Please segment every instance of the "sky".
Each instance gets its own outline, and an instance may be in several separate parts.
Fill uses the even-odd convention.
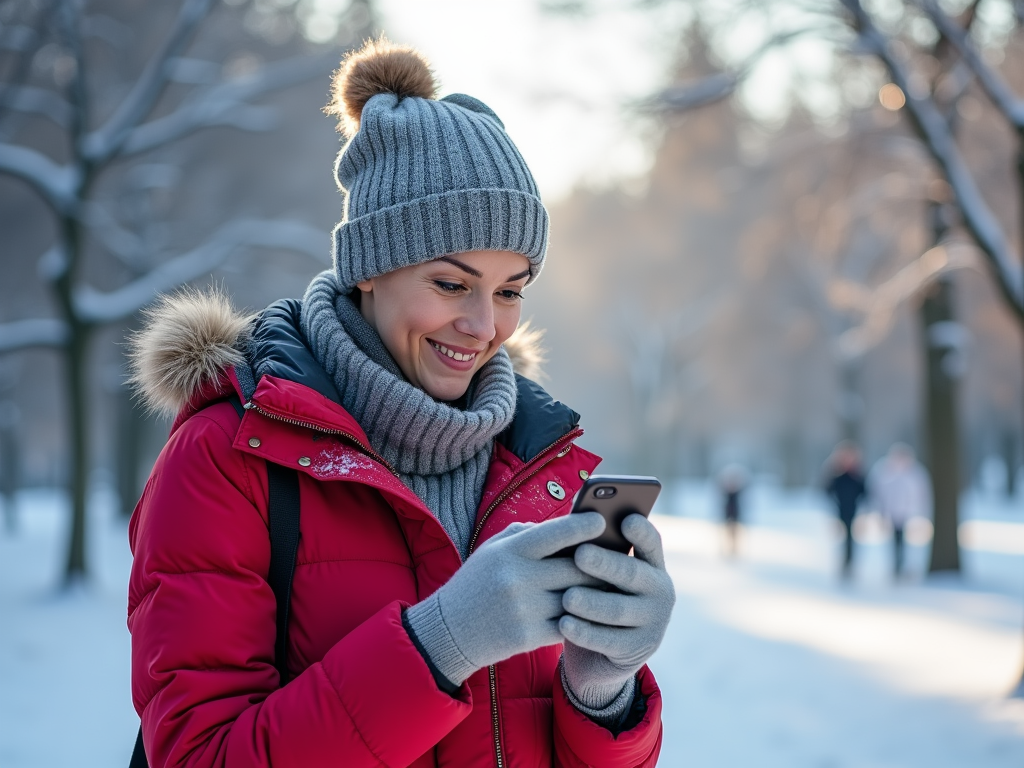
[[[652,14],[608,9],[579,17],[545,13],[535,0],[484,2],[476,0],[441,0],[427,3],[408,0],[381,0],[379,6],[385,31],[393,40],[413,44],[429,58],[441,83],[441,93],[466,92],[486,102],[499,115],[533,171],[545,199],[551,201],[568,194],[577,183],[605,183],[610,180],[643,174],[650,162],[650,127],[632,105],[662,87],[675,49],[680,12],[673,8]]]
[[[464,92],[486,101],[500,116],[525,157],[548,203],[568,195],[574,187],[626,183],[643,176],[652,163],[658,133],[656,121],[638,105],[667,85],[673,64],[680,59],[682,32],[698,14],[711,36],[713,48],[727,67],[739,65],[777,33],[812,30],[762,55],[736,94],[744,110],[762,124],[780,124],[796,99],[825,124],[841,117],[846,104],[861,107],[871,103],[883,82],[881,70],[844,71],[835,51],[849,43],[849,33],[824,0],[819,4],[790,0],[769,0],[759,5],[748,0],[404,0],[374,0],[381,24],[390,39],[418,47],[430,60],[441,83],[441,93]],[[308,35],[329,37],[351,0],[301,0]],[[1008,0],[983,2],[983,32],[1011,27]],[[883,27],[903,5],[895,0],[866,0]],[[925,39],[935,31],[927,23],[911,25],[911,35]],[[554,8],[586,8],[575,13],[551,12]],[[964,0],[942,0],[952,10]]]

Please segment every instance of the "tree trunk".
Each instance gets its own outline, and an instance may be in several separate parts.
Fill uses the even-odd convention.
[[[1018,129],[1018,160],[1017,164],[1018,176],[1018,201],[1020,206],[1019,211],[1020,216],[1019,220],[1020,234],[1022,246],[1022,254],[1024,254],[1024,129]],[[1011,696],[1024,699],[1024,664],[1021,669],[1015,689],[1011,692]],[[1008,474],[1015,474],[1016,467],[1008,467]],[[1015,480],[1008,480],[1008,488],[1012,487]],[[1022,386],[1021,395],[1024,396],[1024,379],[1022,379]],[[1024,411],[1022,411],[1022,426],[1024,426]],[[1024,333],[1024,325],[1020,328]]]
[[[857,363],[849,361],[842,364],[840,371],[840,399],[838,407],[840,418],[840,427],[842,439],[860,445],[864,407],[863,399],[860,393],[860,371]]]
[[[17,410],[13,402],[0,404],[0,497],[3,501],[5,521],[4,526],[9,535],[16,533],[18,528],[16,496],[19,485],[20,464],[17,449]],[[9,409],[10,415],[8,419],[6,413],[1,413]]]
[[[53,284],[68,330],[68,339],[63,349],[64,363],[65,395],[70,475],[68,479],[71,508],[71,522],[64,576],[64,586],[87,578],[86,535],[88,464],[88,420],[86,384],[87,380],[89,343],[93,328],[78,318],[74,301],[77,272],[83,245],[82,225],[75,214],[67,214],[62,217],[61,226],[62,241],[67,259],[67,268]],[[83,173],[84,180],[80,192],[80,199],[85,199],[91,176],[87,168]]]
[[[959,519],[960,471],[960,440],[956,398],[961,352],[950,337],[949,330],[956,328],[953,307],[953,282],[947,275],[936,281],[925,296],[921,309],[924,341],[926,345],[925,394],[925,457],[930,473],[934,504],[934,531],[929,572],[961,570],[957,534]]]
[[[1007,470],[1004,489],[1006,496],[1011,499],[1015,497],[1017,488],[1016,477],[1018,466],[1018,456],[1017,452],[1018,430],[1011,426],[1002,431],[1001,438],[1001,454]]]
[[[788,488],[795,488],[800,487],[804,484],[806,479],[804,471],[804,448],[801,433],[796,429],[785,431],[781,441],[781,449],[783,464],[783,487]]]
[[[122,385],[116,395],[118,411],[118,434],[116,454],[117,478],[120,514],[126,518],[130,516],[141,494],[139,479],[142,447],[143,443],[142,437],[146,422],[141,416],[127,387]]]
[[[1021,670],[1018,676],[1018,680],[1015,688],[1010,692],[1010,697],[1024,699],[1024,664],[1022,664]],[[1024,195],[1024,137],[1022,137],[1021,150],[1019,166],[1021,182],[1020,191]],[[1024,395],[1024,379],[1022,379],[1022,395]],[[1022,237],[1024,237],[1024,222],[1022,222]],[[1008,474],[1013,474],[1013,469],[1009,469]],[[1024,417],[1024,411],[1021,416]]]
[[[72,320],[70,324],[70,338],[66,349],[65,372],[69,433],[69,460],[71,475],[69,479],[71,508],[71,525],[64,579],[65,585],[84,579],[87,574],[86,541],[86,513],[88,473],[87,400],[85,388],[86,384],[89,338],[91,334],[89,328]]]

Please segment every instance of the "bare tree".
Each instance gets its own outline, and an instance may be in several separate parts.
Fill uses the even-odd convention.
[[[839,0],[812,8],[820,23],[815,30],[798,29],[769,38],[767,46],[780,46],[806,33],[838,39],[837,23],[844,25],[856,35],[846,48],[852,53],[871,56],[883,66],[904,100],[911,127],[945,183],[948,194],[931,195],[926,210],[935,245],[866,296],[861,286],[837,285],[832,291],[860,310],[864,320],[842,334],[840,349],[846,356],[860,354],[890,328],[893,307],[910,297],[924,293],[922,308],[928,379],[926,414],[933,457],[932,475],[938,504],[931,570],[958,569],[956,500],[959,492],[958,437],[955,412],[956,362],[961,361],[962,327],[953,319],[950,271],[984,261],[1007,309],[1024,332],[1024,265],[1009,232],[986,201],[954,135],[956,100],[974,80],[1018,136],[1019,226],[1024,236],[1024,99],[1018,97],[996,69],[988,65],[973,45],[970,32],[979,2],[971,2],[958,20],[951,17],[933,0],[913,0],[902,5],[903,15],[914,14],[929,20],[940,33],[940,44],[952,49],[956,56],[936,49],[925,54],[947,59],[927,88],[928,77],[920,72],[908,46],[883,30],[859,0]],[[653,104],[676,112],[730,98],[752,67],[747,61],[732,70],[658,94]],[[949,237],[950,226],[961,221],[974,247],[969,249]],[[1018,24],[1024,27],[1024,5],[1017,0],[1013,6]],[[1024,673],[1016,694],[1024,696]],[[751,61],[765,54],[760,48]]]
[[[148,264],[141,260],[134,233],[121,226],[93,193],[98,179],[107,169],[208,128],[219,126],[260,132],[273,127],[273,110],[254,102],[262,96],[327,73],[339,57],[334,49],[274,61],[241,76],[225,78],[195,77],[197,71],[219,71],[219,65],[187,58],[187,50],[211,12],[212,0],[183,0],[169,31],[110,115],[98,115],[91,98],[95,89],[88,79],[91,61],[85,33],[110,19],[87,13],[84,0],[54,0],[37,11],[38,4],[22,3],[22,17],[0,28],[0,54],[8,57],[8,77],[0,85],[0,118],[17,124],[0,138],[0,171],[21,180],[47,205],[56,223],[56,241],[40,258],[40,273],[59,307],[59,316],[27,317],[0,325],[0,353],[36,347],[52,347],[63,359],[68,436],[72,521],[65,571],[65,583],[87,574],[85,536],[89,422],[87,367],[92,337],[102,326],[127,320],[159,294],[209,273],[236,251],[247,248],[289,249],[322,260],[326,254],[324,233],[298,220],[237,219],[223,224],[201,245]],[[86,243],[98,244],[135,270],[133,277],[115,290],[101,291],[84,279]],[[28,61],[50,34],[62,52],[63,88],[49,89],[30,83]],[[61,132],[66,144],[63,162],[35,149],[22,127],[32,120],[45,120]],[[166,97],[171,85],[201,83],[176,100]]]

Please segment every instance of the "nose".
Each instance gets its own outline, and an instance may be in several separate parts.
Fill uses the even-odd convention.
[[[477,295],[468,298],[461,313],[454,323],[455,330],[469,336],[483,343],[489,343],[496,335],[493,304],[489,295]]]

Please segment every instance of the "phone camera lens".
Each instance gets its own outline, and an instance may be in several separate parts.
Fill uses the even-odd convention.
[[[613,497],[616,493],[616,488],[609,486],[604,486],[596,489],[594,493],[596,498],[609,498]]]

